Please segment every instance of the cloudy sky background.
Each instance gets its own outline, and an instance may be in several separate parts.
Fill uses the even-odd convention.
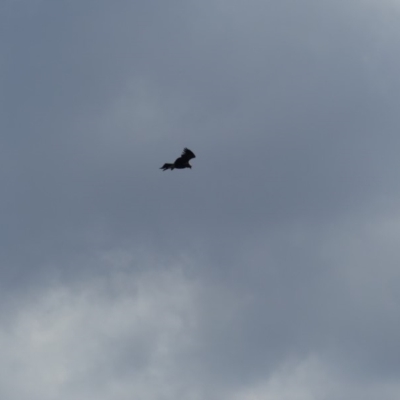
[[[366,0],[129,1],[81,0],[77,1],[3,0],[0,5],[1,162],[0,319],[0,398],[10,400],[123,400],[128,399],[151,400],[398,400],[400,393],[400,262],[399,107],[400,101],[399,2],[394,0]],[[172,162],[186,145],[197,154],[192,170],[163,172],[158,169],[164,162]]]

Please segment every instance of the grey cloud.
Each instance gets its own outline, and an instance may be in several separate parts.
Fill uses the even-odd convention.
[[[30,366],[41,355],[45,356],[38,369],[24,370],[21,362],[5,377],[30,379],[62,363],[65,332],[69,346],[81,348],[88,335],[101,338],[92,354],[84,351],[65,368],[75,377],[65,386],[57,386],[57,375],[33,387],[38,397],[47,398],[45,383],[64,397],[126,398],[137,392],[144,398],[248,398],[289,397],[279,382],[286,381],[307,398],[355,398],[382,391],[384,400],[396,399],[398,319],[397,241],[398,185],[398,94],[397,7],[388,1],[370,5],[360,1],[251,2],[111,2],[90,0],[65,4],[50,2],[9,2],[2,4],[1,77],[1,150],[2,220],[0,264],[2,291],[1,320],[17,327],[20,316],[32,313],[30,298],[44,299],[52,289],[66,292],[65,307],[83,316],[63,328],[61,316],[38,311],[39,334],[60,323],[60,336],[50,339],[55,355],[27,340],[3,334],[2,348],[26,346]],[[95,282],[114,282],[119,277],[133,283],[147,270],[157,283],[165,279],[169,282],[164,298],[149,282],[145,296],[158,311],[143,310],[144,334],[136,336],[136,321],[128,309],[140,307],[140,296],[130,295],[117,284],[96,289],[92,301],[75,300],[74,293],[91,291]],[[157,168],[174,157],[186,146],[197,154],[192,170],[164,173]],[[153,365],[166,392],[150,389],[148,366]],[[174,331],[175,322],[187,341],[183,349],[172,334],[163,342],[163,329]],[[169,300],[184,290],[183,308],[176,312]],[[71,372],[80,361],[89,366],[79,379]],[[17,387],[8,386],[7,398],[25,398]],[[153,357],[158,342],[165,352],[161,364]],[[97,384],[109,378],[112,389],[99,393]],[[183,284],[174,274],[177,263],[185,270]],[[102,327],[100,312],[104,307],[108,328]],[[93,366],[104,357],[112,360],[107,366]],[[113,339],[106,340],[104,330],[111,329]],[[317,384],[319,365],[324,385]],[[38,332],[28,324],[25,334]],[[162,319],[172,311],[172,322]],[[365,383],[368,390],[357,388],[359,382]],[[304,372],[307,384],[299,383]],[[113,313],[122,317],[115,322]]]

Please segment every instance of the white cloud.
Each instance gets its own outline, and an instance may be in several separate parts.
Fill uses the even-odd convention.
[[[68,286],[58,286],[39,293],[22,304],[1,330],[0,347],[2,356],[1,371],[1,397],[9,399],[104,399],[138,398],[142,399],[173,398],[180,384],[176,379],[170,379],[175,370],[174,360],[190,343],[191,332],[194,328],[196,316],[194,306],[195,286],[177,269],[156,273],[150,272],[137,276],[126,272],[117,274],[108,280],[104,279]]]
[[[301,360],[286,362],[269,377],[262,381],[248,387],[231,397],[232,400],[313,400],[358,399],[373,400],[378,398],[382,398],[390,400],[396,400],[400,392],[400,386],[397,382],[390,381],[382,383],[354,381],[339,371],[333,369],[321,359],[317,356],[311,355]]]

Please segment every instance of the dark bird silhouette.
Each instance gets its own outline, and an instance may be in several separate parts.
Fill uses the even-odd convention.
[[[191,159],[196,157],[194,153],[190,150],[188,148],[184,148],[181,157],[177,158],[174,163],[166,163],[160,168],[164,171],[170,169],[170,170],[177,169],[192,168],[192,166],[188,163]]]

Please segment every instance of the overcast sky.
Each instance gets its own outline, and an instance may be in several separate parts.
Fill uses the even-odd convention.
[[[396,400],[400,399],[400,112],[400,3],[395,0],[201,0],[114,0],[53,1],[49,0],[3,0],[0,4],[0,180],[1,184],[0,277],[0,399],[11,400]],[[160,166],[177,158],[185,146],[197,153],[191,170],[160,171]]]

